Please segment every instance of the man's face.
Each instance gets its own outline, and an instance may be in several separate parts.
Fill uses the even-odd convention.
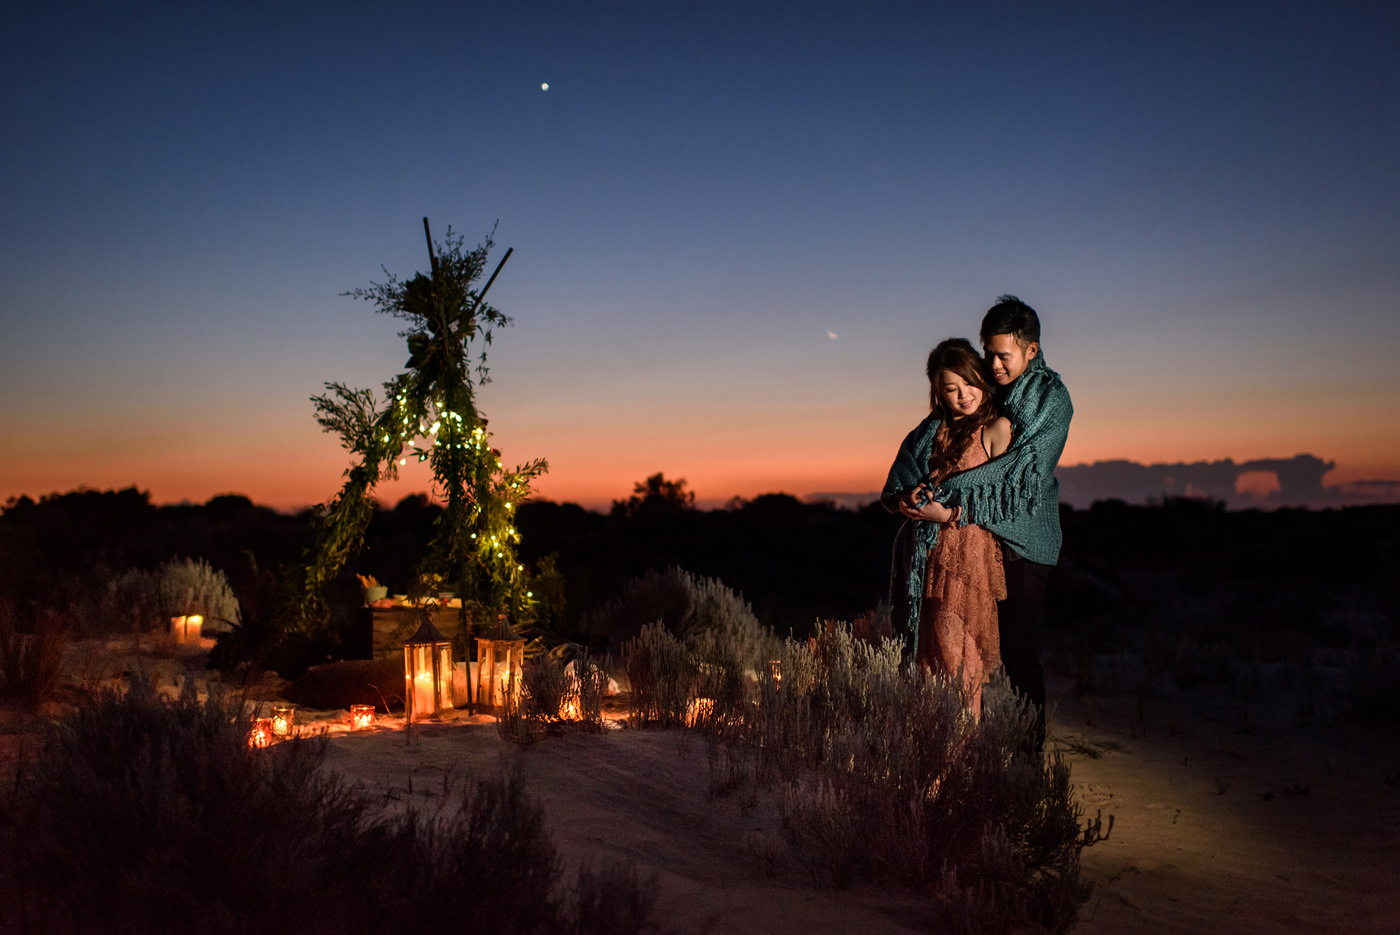
[[[1023,346],[1013,334],[996,334],[991,336],[984,346],[986,358],[994,380],[1000,386],[1008,385],[1021,376],[1030,362],[1038,354],[1038,343],[1029,342]]]

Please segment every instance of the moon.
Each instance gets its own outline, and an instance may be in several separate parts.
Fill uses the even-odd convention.
[[[546,82],[541,84],[541,90],[544,91],[548,91],[550,85]]]

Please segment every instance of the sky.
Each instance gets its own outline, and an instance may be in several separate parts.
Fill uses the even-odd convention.
[[[478,244],[495,230],[491,264],[514,249],[489,297],[515,323],[497,332],[479,402],[507,464],[549,459],[539,495],[604,507],[653,472],[684,479],[703,504],[774,493],[878,491],[901,438],[928,412],[924,357],[944,337],[975,337],[982,315],[1001,293],[1016,294],[1040,312],[1044,355],[1068,386],[1077,409],[1062,463],[1283,458],[1306,452],[1338,463],[1326,484],[1400,478],[1400,62],[1400,8],[1384,3],[1055,4],[443,3],[57,3],[7,7],[0,36],[0,498],[135,485],[165,503],[236,493],[285,510],[328,500],[350,458],[314,421],[310,400],[329,380],[376,389],[405,368],[402,323],[343,293],[428,268],[421,218]],[[378,491],[383,503],[431,486],[425,465]]]

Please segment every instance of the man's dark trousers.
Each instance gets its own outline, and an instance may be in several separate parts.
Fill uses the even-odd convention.
[[[1002,661],[1012,688],[1024,695],[1035,705],[1036,719],[1033,736],[1038,750],[1043,750],[1046,724],[1045,715],[1046,691],[1041,657],[1043,645],[1043,608],[1046,585],[1052,566],[1030,561],[1003,547],[1007,599],[998,602],[998,618]]]

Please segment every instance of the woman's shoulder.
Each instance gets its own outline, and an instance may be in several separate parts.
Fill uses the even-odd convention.
[[[996,457],[1005,452],[1010,444],[1012,436],[1012,426],[1008,418],[1004,416],[999,416],[983,428],[983,443],[990,457]]]

